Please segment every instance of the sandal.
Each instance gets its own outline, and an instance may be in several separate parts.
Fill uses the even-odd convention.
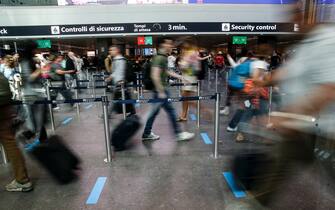
[[[177,122],[184,122],[188,120],[185,118],[179,117],[177,120]]]

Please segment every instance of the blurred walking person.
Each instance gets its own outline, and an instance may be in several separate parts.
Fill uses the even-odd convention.
[[[170,76],[180,80],[185,81],[184,77],[173,72],[168,70],[168,63],[167,56],[171,51],[173,47],[173,41],[168,39],[164,39],[162,43],[160,44],[158,54],[153,58],[151,68],[151,74],[150,76],[153,82],[154,86],[154,90],[153,92],[154,98],[167,99],[170,95],[170,94],[167,88],[168,85],[167,81],[167,77]],[[195,134],[187,132],[182,132],[180,126],[177,122],[176,116],[176,112],[171,102],[165,101],[166,102],[152,104],[152,107],[149,114],[149,117],[146,123],[142,138],[143,141],[150,140],[157,140],[161,137],[152,132],[153,124],[162,107],[167,113],[174,130],[174,133],[176,136],[177,141],[184,141],[192,139]]]

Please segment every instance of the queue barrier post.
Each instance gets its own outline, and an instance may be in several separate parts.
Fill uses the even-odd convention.
[[[104,81],[103,84],[103,86],[107,86],[102,90],[104,90],[103,94],[105,95],[103,96],[107,96],[107,91],[108,85],[106,81]]]
[[[179,97],[183,97],[182,96],[181,86],[178,86],[179,96]],[[182,83],[182,80],[178,80],[178,83]]]
[[[197,103],[197,128],[200,128],[200,100],[198,100]],[[200,97],[201,86],[201,82],[199,79],[197,82],[197,96]]]
[[[96,98],[96,88],[95,90],[96,84],[95,77],[93,77],[93,85],[92,89],[93,93],[93,97]]]
[[[268,124],[272,123],[271,122],[271,114],[270,114],[272,111],[272,100],[273,92],[273,88],[274,87],[270,86],[269,91],[269,98],[268,113]]]
[[[218,90],[218,73],[219,69],[215,69],[215,91],[217,94]]]
[[[75,91],[75,99],[78,99],[79,95],[79,88],[78,90],[79,87],[77,79],[74,80],[75,84],[75,88],[76,86]],[[77,115],[79,118],[80,112],[80,107],[79,103],[76,103],[76,109]]]
[[[136,87],[137,93],[137,98],[139,101],[140,97],[140,91],[141,93],[140,86],[140,76],[139,75],[141,74],[138,73],[136,74],[137,78],[136,82],[137,88]]]
[[[121,86],[121,94],[122,100],[125,100],[126,99],[125,94],[125,85],[122,81]],[[125,121],[126,117],[126,104],[122,103],[122,108],[123,118]]]
[[[52,131],[55,131],[55,124],[53,111],[52,104],[51,102],[49,105],[48,103],[48,107],[50,116]],[[50,88],[51,85],[50,80],[47,80],[47,84],[46,89],[47,98],[50,102],[51,101],[51,97]]]
[[[215,104],[215,111],[214,128],[214,140],[213,155],[214,159],[217,159],[218,157],[218,148],[219,130],[219,126],[220,116],[219,112],[220,106],[220,93],[216,93]]]
[[[108,101],[108,97],[106,96],[102,96],[102,103],[103,111],[104,127],[105,141],[106,151],[107,159],[106,157],[106,162],[108,163],[112,162],[112,153],[113,151],[111,147],[112,147],[111,143],[110,134],[109,120],[108,115],[108,106],[109,102]]]
[[[9,163],[8,162],[7,156],[5,152],[5,150],[2,144],[0,144],[1,152],[4,165],[5,164]]]
[[[144,87],[143,82],[143,73],[140,73],[140,81],[139,79],[140,83],[139,82],[140,85],[140,97],[143,98]]]

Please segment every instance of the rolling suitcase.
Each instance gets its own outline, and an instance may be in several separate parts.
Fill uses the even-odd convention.
[[[133,115],[129,116],[118,125],[114,130],[111,137],[112,145],[113,145],[115,150],[117,151],[121,151],[126,149],[126,145],[127,143],[133,135],[137,132],[141,125],[140,120],[137,115]]]
[[[66,146],[60,136],[55,135],[50,137],[49,137],[47,141],[40,144],[34,147],[31,152],[32,155],[60,184],[66,184],[75,180],[79,177],[76,172],[79,168],[80,161],[78,157]]]

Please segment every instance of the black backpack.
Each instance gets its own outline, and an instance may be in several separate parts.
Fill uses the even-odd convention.
[[[143,83],[146,90],[154,90],[155,88],[154,84],[151,77],[151,70],[152,64],[151,66],[151,61],[149,62],[147,62],[144,66]],[[158,54],[155,56],[162,56],[167,57],[167,55],[162,54]]]
[[[126,63],[125,79],[127,83],[131,83],[132,82],[136,83],[136,73],[135,75],[136,67],[136,63],[132,61],[125,59]]]
[[[144,88],[147,90],[154,90],[155,87],[151,78],[151,61],[150,61],[146,63],[145,62],[144,69],[143,80]]]

